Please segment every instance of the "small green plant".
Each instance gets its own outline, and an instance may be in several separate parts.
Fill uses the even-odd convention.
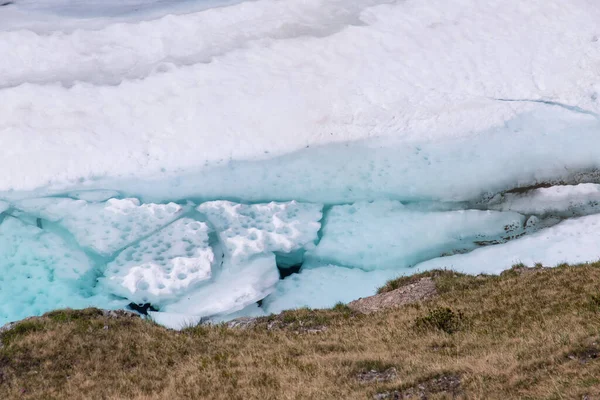
[[[337,302],[333,308],[334,311],[345,313],[351,313],[352,311],[352,309],[345,304],[341,302]]]
[[[593,312],[594,311],[600,311],[600,294],[596,295],[591,295],[590,298],[589,305]]]
[[[41,322],[32,320],[33,321],[24,321],[17,324],[10,329],[1,334],[1,338],[2,344],[6,346],[10,344],[14,339],[20,336],[24,336],[31,333],[43,330],[44,326]]]
[[[448,334],[451,334],[461,329],[464,324],[464,314],[460,311],[456,312],[447,307],[437,307],[439,308],[430,309],[425,316],[417,318],[415,325],[418,329],[429,330],[434,329],[442,331]]]
[[[70,309],[56,310],[47,313],[43,315],[55,322],[67,322],[79,320],[88,320],[102,316],[103,314],[102,310],[95,308],[91,308],[87,309],[79,310]]]

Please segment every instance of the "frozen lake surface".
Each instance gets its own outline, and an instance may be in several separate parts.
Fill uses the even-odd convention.
[[[243,315],[262,315],[300,306],[325,307],[371,294],[388,279],[430,268],[450,268],[471,273],[498,273],[519,261],[527,264],[595,261],[599,258],[600,172],[600,4],[592,0],[544,1],[409,0],[403,1],[359,0],[156,1],[13,0],[0,7],[0,311],[0,324],[60,307],[124,307],[130,303],[152,303],[154,320],[175,328],[207,318],[217,321]]]

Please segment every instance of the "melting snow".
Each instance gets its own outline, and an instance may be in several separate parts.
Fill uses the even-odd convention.
[[[596,232],[600,200],[600,46],[599,35],[600,5],[588,0],[489,0],[405,0],[168,1],[158,0],[15,0],[0,8],[0,170],[0,323],[62,307],[120,307],[130,302],[151,303],[161,311],[151,313],[153,319],[175,329],[208,318],[219,321],[242,315],[261,315],[296,306],[324,307],[370,294],[388,279],[420,269],[450,267],[470,272],[499,272],[515,262],[552,264],[597,260],[600,254]]]

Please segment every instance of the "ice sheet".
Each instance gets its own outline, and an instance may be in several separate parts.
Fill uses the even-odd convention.
[[[234,271],[229,268],[224,269],[214,283],[200,288],[189,295],[183,297],[177,301],[168,305],[160,310],[168,313],[183,314],[196,317],[211,316],[216,314],[231,313],[242,309],[249,305],[262,299],[271,293],[279,279],[279,274],[276,267],[274,255],[262,255],[248,261]]]
[[[59,223],[72,234],[80,245],[88,248],[102,255],[110,255],[131,243],[159,229],[177,218],[183,211],[182,207],[174,203],[162,204],[141,204],[139,200],[130,198],[124,199],[110,199],[103,203],[93,203],[82,200],[76,200],[65,198],[40,198],[24,200],[15,204],[19,209],[51,221]]]
[[[525,217],[519,213],[488,211],[466,210],[443,212],[425,212],[409,211],[398,201],[379,201],[370,203],[357,203],[352,205],[334,206],[327,214],[322,238],[317,247],[307,257],[313,260],[369,270],[382,269],[400,269],[407,268],[436,255],[472,250],[479,244],[509,239],[524,232]]]
[[[205,214],[209,221],[215,226],[232,264],[239,264],[258,254],[265,254],[277,252],[284,253],[290,253],[300,250],[312,250],[318,238],[318,232],[321,226],[320,221],[322,217],[322,205],[293,202],[283,203],[254,204],[250,205],[234,203],[226,201],[215,201],[201,204],[196,209]]]
[[[107,291],[124,297],[136,303],[150,303],[159,307],[167,301],[179,298],[211,277],[211,269],[215,258],[212,249],[209,245],[209,227],[204,223],[183,217],[147,238],[122,251],[116,259],[108,264],[102,282],[107,286]]]
[[[7,217],[0,224],[0,325],[26,316],[39,314],[56,308],[79,307],[94,302],[86,298],[93,294],[87,290],[93,282],[93,264],[81,250],[71,249],[59,236],[45,232],[33,226],[27,225],[12,217]]]
[[[339,302],[347,303],[358,298],[375,294],[377,289],[385,284],[388,280],[396,278],[400,273],[396,270],[386,270],[366,272],[357,268],[345,268],[333,265],[328,265],[322,267],[304,270],[299,274],[295,274],[277,283],[276,291],[267,297],[263,303],[263,307],[267,313],[278,313],[285,310],[304,307],[315,308],[325,308],[332,307]]]

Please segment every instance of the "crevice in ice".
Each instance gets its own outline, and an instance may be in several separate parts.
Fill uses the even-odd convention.
[[[290,276],[294,274],[296,274],[300,272],[303,264],[301,263],[295,265],[283,267],[282,268],[279,264],[277,265],[280,277],[281,280],[285,279]]]
[[[145,303],[139,304],[132,302],[127,305],[127,308],[133,311],[135,311],[142,315],[148,315],[149,311],[151,312],[155,312],[160,311],[150,303]]]
[[[567,104],[559,102],[549,100],[535,99],[521,99],[499,98],[493,98],[493,100],[504,102],[523,102],[543,104],[548,105],[555,106],[577,113],[592,116],[600,120],[600,114],[580,107]]]

